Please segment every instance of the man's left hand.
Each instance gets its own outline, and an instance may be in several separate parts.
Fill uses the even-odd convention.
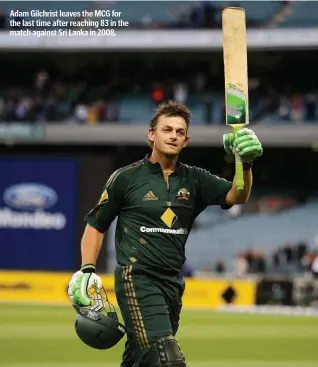
[[[95,267],[91,266],[92,267],[86,267],[86,271],[90,271],[85,273],[81,270],[77,271],[72,277],[69,283],[68,292],[69,297],[72,302],[80,306],[87,306],[91,305],[92,301],[89,295],[89,289],[94,287],[97,293],[101,292],[102,286],[102,281],[100,277],[95,274]]]
[[[252,130],[247,128],[240,129],[236,134],[232,133],[226,134],[223,135],[223,143],[225,151],[229,154],[238,154],[240,157],[243,163],[252,162],[263,154],[263,149],[261,144],[259,140],[255,134]]]

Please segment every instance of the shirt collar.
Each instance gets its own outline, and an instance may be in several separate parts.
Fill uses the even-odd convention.
[[[154,163],[153,163],[149,160],[150,154],[148,154],[144,157],[143,161],[145,165],[150,171],[154,173],[159,172],[161,173],[162,171],[160,164],[158,162]],[[176,167],[176,171],[173,173],[180,173],[181,171],[182,165],[180,161],[178,159]]]

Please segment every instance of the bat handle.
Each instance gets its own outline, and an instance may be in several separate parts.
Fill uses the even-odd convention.
[[[243,164],[240,157],[236,152],[235,155],[235,176],[236,188],[238,191],[242,191],[244,188],[244,183],[243,168]],[[235,134],[236,133],[245,125],[236,125],[238,126],[233,126],[233,130]]]
[[[243,164],[238,154],[235,154],[235,178],[236,188],[239,192],[240,191],[244,189],[244,183],[243,168]]]

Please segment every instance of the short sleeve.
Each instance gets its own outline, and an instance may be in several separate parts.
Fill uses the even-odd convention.
[[[198,195],[198,199],[199,209],[200,212],[210,205],[219,205],[223,209],[228,209],[232,207],[226,204],[226,197],[228,193],[232,186],[232,182],[213,174],[204,169],[196,168],[197,172]]]
[[[110,178],[106,184],[103,190],[99,200],[97,204],[85,217],[85,221],[97,230],[102,233],[106,232],[115,218],[117,217],[121,208],[124,194],[123,188],[120,184],[120,180],[115,172]]]

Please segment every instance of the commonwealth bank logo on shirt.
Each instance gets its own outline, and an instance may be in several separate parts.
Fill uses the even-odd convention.
[[[176,214],[175,214],[171,208],[167,208],[161,217],[161,220],[170,228],[172,227],[177,220],[178,218]]]
[[[140,230],[142,233],[162,233],[179,235],[183,235],[188,233],[187,229],[185,228],[174,229],[164,228],[151,228],[143,226],[142,227],[141,225]]]
[[[160,218],[167,228],[158,228],[160,227],[151,228],[144,226],[140,226],[140,231],[143,233],[158,233],[177,234],[175,235],[183,234],[187,234],[188,230],[186,228],[182,228],[174,229],[172,228],[178,219],[178,217],[173,210],[169,207],[163,212],[163,213]],[[147,201],[158,200],[158,197],[152,192],[154,191],[149,191],[143,196],[143,201]],[[169,204],[167,205],[171,205],[171,203]]]
[[[178,235],[183,235],[188,233],[188,230],[185,228],[172,229],[173,225],[174,225],[178,218],[171,208],[169,208],[165,210],[160,219],[162,220],[162,222],[169,228],[151,228],[144,226],[140,227],[140,231],[144,233],[164,233]]]

